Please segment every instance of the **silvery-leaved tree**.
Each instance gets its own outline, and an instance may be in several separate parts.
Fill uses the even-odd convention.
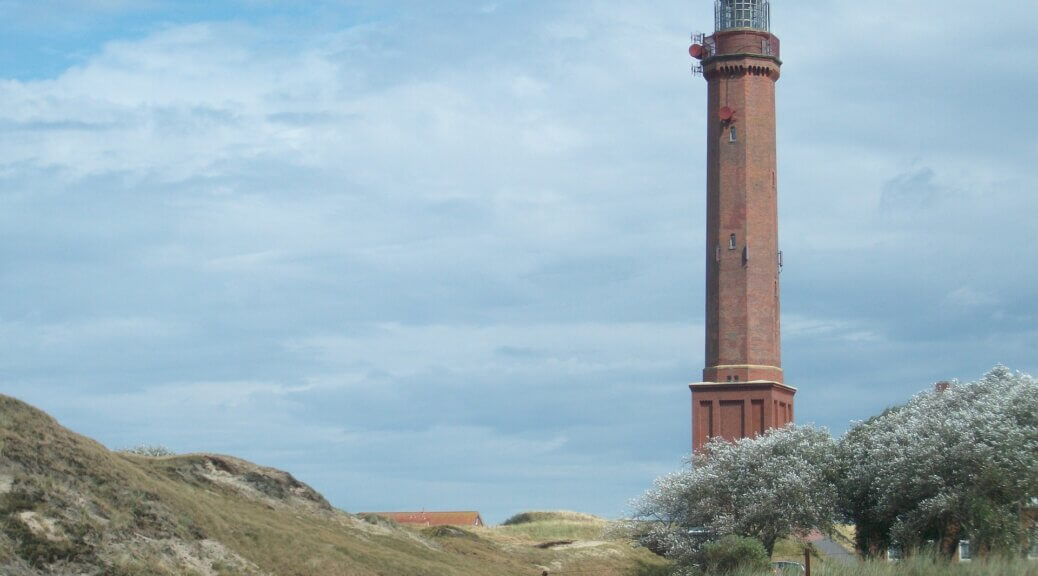
[[[1038,491],[1038,383],[1031,377],[998,366],[977,382],[919,394],[907,403],[853,427],[840,443],[841,483],[840,505],[844,514],[857,525],[857,546],[864,555],[877,555],[893,545],[909,551],[932,541],[940,552],[950,557],[960,539],[970,538],[973,550],[983,555],[992,550],[1017,553],[1021,539],[1021,506]]]
[[[732,534],[757,538],[762,542],[770,555],[777,540],[797,533],[816,529],[831,531],[836,515],[837,483],[836,444],[826,429],[791,426],[772,430],[762,436],[731,442],[715,439],[682,470],[657,479],[653,488],[634,503],[634,518],[642,522],[641,538],[644,544],[685,564],[697,563],[703,542]]]

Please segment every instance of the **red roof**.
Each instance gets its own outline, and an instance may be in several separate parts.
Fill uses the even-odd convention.
[[[473,511],[451,512],[426,512],[380,512],[371,514],[387,518],[401,524],[428,526],[452,526],[483,527],[484,523],[479,513]]]

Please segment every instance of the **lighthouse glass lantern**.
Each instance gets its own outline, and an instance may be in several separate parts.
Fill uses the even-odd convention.
[[[715,29],[719,31],[737,28],[747,28],[765,31],[769,31],[770,23],[769,4],[768,0],[715,0]]]

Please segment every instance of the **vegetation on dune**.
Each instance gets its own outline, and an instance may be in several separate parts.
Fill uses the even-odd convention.
[[[0,396],[0,574],[7,576],[69,575],[110,576],[377,576],[474,576],[481,575],[526,576],[576,570],[608,576],[656,575],[669,564],[645,550],[632,548],[628,542],[601,538],[605,520],[573,514],[551,518],[533,515],[528,523],[510,527],[410,529],[381,518],[363,519],[335,509],[318,493],[289,474],[230,457],[206,454],[172,455],[154,449],[114,453],[95,442],[67,431],[45,414],[14,399]],[[565,545],[539,547],[546,542],[570,541]]]
[[[607,539],[609,523],[603,519],[590,515],[568,511],[534,511],[517,514],[508,519],[496,530],[503,534],[518,536],[543,543],[570,540],[587,540],[594,541]]]
[[[503,522],[504,526],[527,524],[539,522],[567,522],[590,523],[598,523],[602,521],[599,517],[591,515],[577,512],[560,510],[561,511],[532,511],[524,512],[514,515]]]
[[[983,562],[979,561],[962,563],[950,562],[946,559],[923,555],[919,555],[902,562],[872,561],[849,565],[838,563],[828,563],[811,573],[816,576],[1038,576],[1038,562],[1021,559],[1009,559],[993,558]]]
[[[177,455],[173,451],[162,445],[154,445],[142,444],[137,446],[119,451],[123,453],[156,458],[171,457]]]
[[[884,561],[871,561],[854,564],[828,563],[821,566],[813,566],[812,576],[1038,576],[1038,563],[1024,560],[992,560],[987,562],[953,563],[928,557],[920,556],[904,562],[896,563]],[[773,576],[772,570],[741,569],[727,573],[727,576]]]

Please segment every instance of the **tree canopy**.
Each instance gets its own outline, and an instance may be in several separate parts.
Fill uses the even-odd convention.
[[[678,559],[691,562],[697,558],[703,541],[730,535],[748,536],[760,540],[770,555],[777,540],[802,530],[831,529],[836,518],[837,484],[835,475],[837,446],[827,430],[792,426],[771,430],[762,436],[731,442],[715,439],[683,470],[663,477],[636,504],[636,518],[655,521],[644,538],[647,544]]]
[[[1022,512],[1038,493],[1038,383],[1032,377],[998,366],[975,383],[954,384],[919,394],[906,403],[856,425],[837,443],[825,429],[792,425],[767,432],[763,436],[731,442],[714,439],[680,471],[663,477],[635,504],[635,519],[643,521],[640,537],[645,544],[686,564],[701,564],[703,544],[730,534],[760,539],[770,555],[777,539],[814,529],[829,531],[838,518],[855,524],[858,549],[866,556],[880,555],[893,545],[910,552],[931,541],[946,556],[952,555],[960,539],[970,539],[972,549],[983,556],[993,551],[1017,554],[1026,538]]]
[[[951,554],[960,537],[970,539],[975,550],[1015,550],[1021,541],[1020,506],[1038,491],[1038,384],[1033,378],[998,366],[977,382],[921,393],[907,403],[853,427],[840,443],[841,509],[858,527],[858,549],[866,555],[876,555],[892,545],[912,550],[932,539],[946,556]]]

